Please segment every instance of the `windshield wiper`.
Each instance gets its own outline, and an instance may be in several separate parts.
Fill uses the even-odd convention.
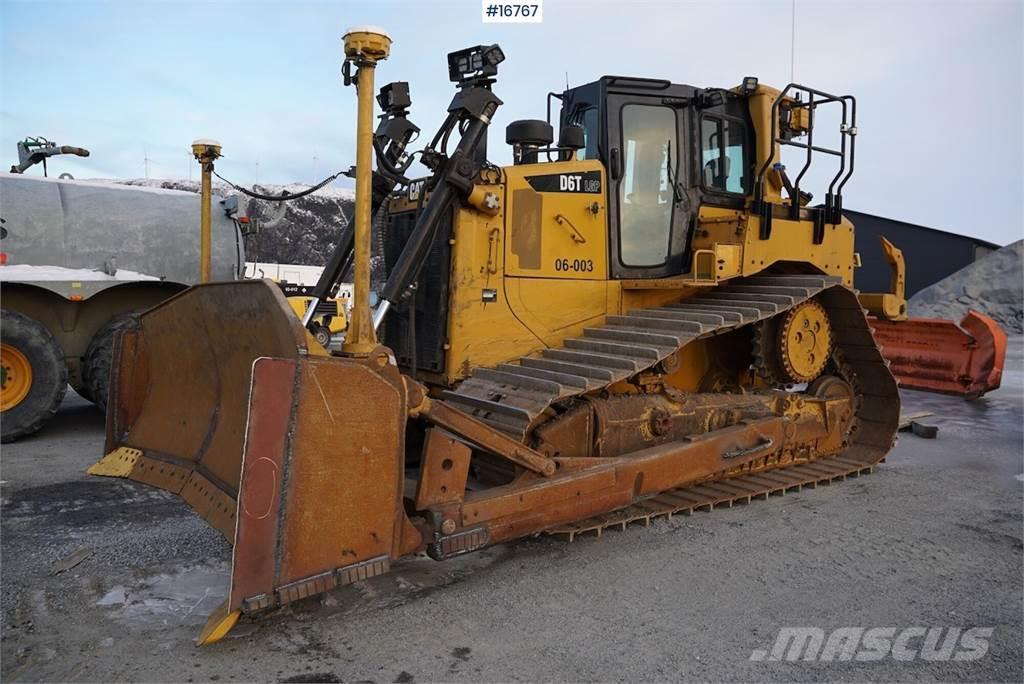
[[[672,148],[672,141],[669,139],[666,146],[667,162],[667,167],[666,169],[672,189],[674,203],[679,203],[683,201],[683,197],[678,186],[678,180],[677,175],[674,171],[672,165],[672,156],[671,152]]]

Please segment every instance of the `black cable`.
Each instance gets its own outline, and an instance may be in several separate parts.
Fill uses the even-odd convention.
[[[442,155],[447,155],[447,149],[448,143],[452,128],[448,128],[444,133],[442,137],[439,150]]]
[[[240,241],[241,240],[240,236],[242,231],[240,222],[234,218],[236,251],[236,259],[238,260],[237,271],[236,275],[237,279],[242,279],[244,274],[244,267],[245,269],[243,250]]]
[[[418,150],[407,155],[404,163],[393,162],[389,159],[385,149],[376,138],[373,144],[377,157],[378,164],[399,183],[404,185],[409,182],[403,178],[405,172],[411,167],[416,155],[422,154],[422,150]]]
[[[308,195],[322,188],[339,177],[345,174],[345,171],[340,171],[322,181],[318,184],[296,194],[292,194],[285,190],[283,195],[277,196],[267,195],[248,190],[226,179],[215,171],[213,171],[213,175],[230,186],[234,189],[252,198],[268,201],[277,202],[287,201],[297,199]]]
[[[446,131],[450,132],[450,128],[457,120],[457,115],[454,113],[449,113],[445,120],[434,136],[427,148],[433,150],[437,149],[438,144],[442,136]]]

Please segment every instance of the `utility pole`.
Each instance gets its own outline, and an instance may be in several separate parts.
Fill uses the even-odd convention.
[[[259,163],[258,159],[255,163],[255,173],[254,186],[258,184],[259,164]]]
[[[148,151],[144,150],[144,176],[147,180],[149,177],[149,173],[148,166],[149,162],[148,155]]]

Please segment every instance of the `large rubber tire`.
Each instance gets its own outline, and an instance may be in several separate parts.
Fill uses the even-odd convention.
[[[91,393],[89,391],[83,380],[79,383],[73,383],[69,376],[69,383],[72,389],[83,398],[89,401],[92,401]],[[79,376],[81,379],[82,372],[80,372]]]
[[[114,317],[98,330],[90,342],[83,360],[83,381],[94,404],[105,414],[109,391],[109,385],[111,373],[113,348],[116,333],[122,330],[134,330],[139,328],[139,318],[137,313],[126,313]]]
[[[332,338],[332,334],[329,328],[322,324],[314,324],[313,332],[314,336],[319,344],[326,349],[329,349]]]
[[[4,346],[12,347],[26,359],[31,370],[31,382],[27,394],[14,405],[0,413],[0,441],[7,443],[36,432],[55,414],[66,393],[68,377],[64,353],[54,337],[43,325],[29,317],[12,311],[2,310],[0,314],[0,340]]]

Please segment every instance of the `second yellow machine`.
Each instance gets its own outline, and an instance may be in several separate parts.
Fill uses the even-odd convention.
[[[348,333],[341,352],[331,353],[314,343],[276,286],[265,281],[197,286],[143,315],[140,328],[120,337],[109,411],[106,454],[91,472],[135,479],[178,493],[234,545],[230,598],[206,625],[201,644],[221,638],[241,613],[255,613],[384,572],[402,556],[423,552],[440,560],[529,534],[576,534],[758,497],[867,472],[891,449],[900,415],[897,388],[854,291],[854,228],[842,215],[842,189],[854,170],[855,100],[791,83],[780,91],[746,78],[736,88],[698,88],[654,79],[612,76],[549,96],[549,121],[516,121],[505,132],[516,163],[501,168],[486,161],[486,130],[501,101],[493,89],[504,54],[496,44],[449,54],[449,72],[457,90],[443,125],[422,151],[408,153],[418,128],[408,120],[408,85],[399,81],[380,88],[381,121],[373,130],[374,70],[389,53],[391,40],[377,29],[354,29],[345,36],[345,79],[358,88],[357,208],[355,236],[339,245],[317,288],[324,296],[349,261],[354,264],[355,289]],[[376,309],[370,307],[371,222],[380,222],[387,277]],[[834,160],[820,205],[802,186],[813,160]],[[826,108],[833,111],[835,145],[825,146],[814,120]],[[797,149],[801,166],[790,178],[779,150]],[[415,184],[406,175],[416,156],[431,174]],[[558,142],[549,123],[551,101],[560,103]]]

